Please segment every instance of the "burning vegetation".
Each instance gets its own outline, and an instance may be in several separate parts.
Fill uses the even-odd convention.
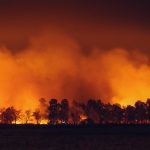
[[[15,52],[4,45],[0,45],[0,99],[1,113],[1,123],[26,123],[26,124],[30,123],[45,124],[49,123],[53,124],[66,123],[78,124],[86,120],[90,120],[95,123],[106,123],[117,122],[123,123],[132,122],[130,118],[128,121],[127,112],[130,111],[129,116],[135,121],[138,119],[134,117],[136,109],[128,105],[134,105],[137,99],[140,99],[142,102],[149,97],[150,81],[150,74],[149,57],[141,52],[140,50],[132,50],[131,52],[127,49],[117,48],[106,50],[102,50],[96,47],[91,48],[90,50],[86,50],[70,35],[60,29],[49,29],[43,30],[30,38],[28,45],[23,49]],[[85,101],[90,98],[97,99],[101,98],[102,102],[97,100],[93,105],[93,101]],[[48,102],[49,97],[53,97],[57,98]],[[63,101],[59,102],[55,99],[62,100],[65,96],[68,100],[64,99]],[[141,108],[144,112],[145,105]],[[45,97],[37,101],[41,96]],[[118,102],[121,106],[114,104]],[[148,111],[146,106],[146,117]],[[125,108],[120,107],[125,105]]]
[[[3,124],[49,124],[53,125],[66,124],[76,125],[85,124],[149,124],[150,122],[150,99],[147,99],[146,103],[145,103],[141,101],[137,101],[132,107],[131,105],[123,106],[116,104],[104,103],[100,100],[89,99],[86,103],[76,102],[74,101],[70,107],[68,99],[64,99],[60,102],[57,101],[57,99],[51,99],[47,105],[44,103],[46,102],[44,98],[42,98],[41,100],[40,98],[41,107],[32,112],[31,110],[21,111],[23,110],[17,110],[16,108],[12,107],[11,107],[0,109],[0,123]]]

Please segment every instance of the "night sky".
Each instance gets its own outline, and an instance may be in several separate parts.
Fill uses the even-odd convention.
[[[53,26],[60,28],[69,34],[80,43],[84,50],[87,51],[92,47],[96,47],[104,49],[116,48],[140,49],[148,52],[150,48],[149,40],[150,38],[150,28],[149,30],[150,22],[150,5],[149,1],[137,0],[116,1],[112,0],[106,1],[97,1],[91,0],[82,1],[78,0],[74,1],[64,1],[58,0],[48,1],[44,0],[40,1],[23,1],[25,0],[19,1],[15,0],[11,1],[7,0],[0,0],[0,42],[3,46],[3,43],[13,51],[19,51],[24,48],[28,46],[28,42],[31,35],[37,34],[41,28]]]

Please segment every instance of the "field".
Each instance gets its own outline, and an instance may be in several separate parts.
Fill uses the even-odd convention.
[[[83,126],[75,127],[77,126],[41,126],[27,125],[29,126],[23,125],[0,125],[0,150],[6,149],[13,150],[25,150],[23,149],[32,150],[98,150],[142,150],[147,149],[145,150],[150,150],[150,125],[111,125],[91,126],[87,127]]]

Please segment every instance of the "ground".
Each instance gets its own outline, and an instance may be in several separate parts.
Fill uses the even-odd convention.
[[[50,126],[16,126],[0,125],[0,150],[25,150],[23,149],[32,150],[145,150],[143,149],[150,150],[150,125],[112,125],[94,126],[88,127],[82,126],[78,127],[72,126],[69,127],[63,126],[54,127]]]

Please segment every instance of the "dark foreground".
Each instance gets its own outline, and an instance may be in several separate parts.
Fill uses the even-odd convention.
[[[86,127],[88,126],[78,126],[80,127],[72,126],[35,126],[31,125],[27,126],[16,125],[7,126],[9,125],[0,125],[0,150],[6,149],[13,150],[25,150],[23,149],[32,150],[98,150],[150,150],[150,125],[110,125],[92,126]]]

